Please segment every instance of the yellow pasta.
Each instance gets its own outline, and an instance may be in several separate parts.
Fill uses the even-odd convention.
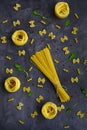
[[[48,35],[52,40],[56,38],[56,36],[52,33],[54,32],[50,32]]]
[[[42,36],[46,34],[46,30],[44,29],[40,31],[39,30],[39,35]]]
[[[44,98],[41,94],[40,96],[36,98],[36,101],[39,103],[44,100]]]
[[[78,38],[74,38],[75,43],[76,43],[80,42],[78,40]]]
[[[74,83],[74,82],[78,83],[79,80],[78,77],[71,77],[71,82]]]
[[[61,29],[61,26],[56,24],[56,26],[54,26],[58,29]]]
[[[67,73],[69,72],[69,70],[65,68],[63,68],[63,71]]]
[[[73,60],[73,64],[78,63],[80,63],[80,59],[79,58],[75,59],[75,57]]]
[[[46,22],[42,20],[39,22],[45,25],[46,23]]]
[[[25,92],[29,93],[31,89],[29,88],[31,87],[23,87],[23,92]]]
[[[32,81],[32,78],[28,78],[27,81],[28,82]]]
[[[21,110],[24,104],[21,102],[20,101],[16,107],[18,110]]]
[[[68,40],[68,38],[65,34],[64,36],[60,38],[60,41],[63,43]]]
[[[7,37],[6,36],[2,36],[1,38],[1,42],[5,44],[6,42],[7,44]]]
[[[19,123],[23,125],[24,123],[24,121],[20,120],[18,120]]]
[[[71,33],[75,35],[78,33],[78,28],[77,27],[73,27],[72,32]]]
[[[67,48],[69,47],[64,47],[63,50],[65,55],[70,53],[69,49]]]
[[[60,106],[59,108],[58,106],[57,109],[60,113],[61,109]]]
[[[47,44],[48,49],[50,50],[51,48],[50,44]]]
[[[65,107],[62,103],[61,105],[57,107],[57,109],[59,112],[64,109],[65,109]]]
[[[16,12],[17,11],[20,9],[21,5],[17,3],[16,4],[13,8]]]
[[[38,116],[38,112],[36,111],[35,111],[29,115],[33,118],[34,118]]]
[[[41,72],[52,82],[54,86],[59,97],[61,101],[62,102],[66,102],[70,100],[70,97],[67,93],[63,88],[58,77],[56,70],[54,66],[54,65],[50,52],[48,48],[44,48],[44,49],[40,51],[35,53],[35,54],[31,56],[31,59]]]
[[[30,44],[33,44],[35,40],[34,39],[33,37],[30,42]]]
[[[43,85],[42,84],[38,84],[37,87],[39,88],[43,88]]]
[[[60,62],[56,59],[54,59],[54,62],[58,64]]]
[[[9,102],[14,100],[14,98],[9,98],[7,101]]]
[[[13,69],[11,68],[12,69],[6,68],[6,73],[9,74],[13,74]]]
[[[4,57],[8,60],[9,60],[13,59],[9,56]]]
[[[26,51],[24,50],[19,50],[18,53],[19,56],[24,56],[26,53]]]
[[[43,78],[39,77],[38,79],[38,83],[40,83],[44,84],[45,82],[45,78]]]
[[[4,24],[8,22],[7,18],[6,20],[3,20],[2,23]]]
[[[20,20],[15,20],[17,21],[13,21],[13,25],[14,27],[18,25],[20,25]]]
[[[79,115],[79,118],[83,118],[85,115],[82,111],[78,111],[77,114],[78,117]]]
[[[32,71],[33,67],[31,66],[29,69],[29,71]]]
[[[33,28],[36,26],[35,23],[34,19],[33,21],[32,19],[30,22],[29,20],[30,27]]]
[[[79,17],[77,13],[74,13],[75,18],[78,19],[79,19]]]
[[[84,59],[83,64],[86,65],[87,63],[87,59]]]
[[[76,69],[78,74],[81,74],[80,68],[78,68]]]
[[[70,128],[70,126],[68,125],[64,125],[65,130],[66,129]]]

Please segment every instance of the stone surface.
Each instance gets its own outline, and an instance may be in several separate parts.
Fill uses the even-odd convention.
[[[64,130],[63,125],[68,125],[70,126],[69,130],[87,130],[87,100],[81,92],[79,88],[84,87],[87,89],[87,63],[85,66],[82,61],[87,58],[87,28],[86,30],[87,24],[87,14],[86,16],[87,8],[87,0],[81,1],[77,0],[66,0],[70,6],[70,14],[68,18],[62,20],[55,17],[53,9],[54,9],[55,3],[59,1],[59,0],[30,0],[3,0],[0,4],[0,38],[5,35],[7,38],[7,43],[5,44],[0,43],[0,130],[54,130],[52,129],[59,130]],[[62,85],[66,88],[68,92],[71,96],[70,102],[64,103],[65,107],[65,110],[62,110],[56,117],[55,119],[51,120],[44,119],[44,118],[41,114],[41,108],[44,103],[50,100],[60,106],[60,102],[56,95],[55,91],[52,84],[47,79],[42,89],[36,87],[37,85],[37,81],[38,77],[45,77],[32,63],[30,60],[30,56],[39,50],[43,49],[47,44],[48,42],[51,46],[51,52],[53,59],[58,59],[60,64],[55,64],[56,69],[59,75]],[[4,80],[10,75],[5,73],[5,68],[13,68],[14,71],[13,76],[17,76],[21,81],[21,88],[18,92],[14,93],[9,93],[5,91],[4,86]],[[22,47],[18,47],[14,45],[11,39],[12,33],[18,29],[24,29],[28,33],[29,37],[28,43]],[[64,55],[64,52],[62,50],[64,46],[69,46],[70,54],[73,52],[77,52],[77,57],[81,58],[80,59],[80,64],[73,64],[69,61],[65,62],[69,55]],[[26,81],[26,75],[24,72],[20,72],[15,69],[14,66],[15,63],[20,63],[27,71],[31,65],[34,69],[29,73],[29,77],[33,77],[33,80],[29,82]],[[44,16],[48,18],[48,20],[45,20],[47,24],[43,26],[40,22],[41,18],[42,17],[33,15],[33,10],[37,10]],[[33,94],[31,97],[28,97],[27,94],[22,92],[22,87],[24,87],[29,85]],[[39,105],[34,99],[40,95],[44,95],[44,99]],[[85,113],[85,118],[81,119],[75,114],[80,110]],[[60,43],[60,38],[65,35],[69,36],[69,40],[64,43]],[[37,110],[39,114],[35,119],[30,118],[30,114],[35,110]],[[73,27],[77,26],[79,30],[78,34],[74,36],[71,33]],[[71,77],[76,77],[77,75],[79,79],[79,83],[71,83],[70,80]],[[35,19],[36,28],[30,28],[28,22]],[[19,102],[23,102],[25,104],[20,112],[16,108]],[[53,32],[56,36],[56,39],[52,40],[48,37],[49,32]],[[19,57],[18,54],[18,50],[22,50],[26,50],[26,55]],[[73,109],[70,114],[66,114],[65,111],[68,107],[72,107],[77,104]],[[13,8],[17,2],[22,6],[17,12]],[[70,26],[64,28],[64,23],[66,19],[70,19]],[[43,29],[46,29],[47,33],[41,37],[38,32]],[[15,27],[13,25],[13,21],[17,21],[15,20],[20,20],[21,24]],[[6,60],[4,56],[8,55],[12,57],[11,61]],[[78,13],[80,18],[78,21],[74,16],[74,13]],[[6,100],[11,97],[15,98],[15,101],[9,102]],[[19,119],[24,121],[26,123],[23,125],[19,124],[18,121]],[[62,27],[59,30],[54,27],[57,23]],[[66,73],[61,70],[66,67],[69,71],[69,73]],[[79,43],[75,43],[73,40],[75,37],[79,39]],[[80,68],[82,74],[78,75],[76,69]],[[31,46],[30,42],[33,37],[35,41]],[[2,21],[8,19],[8,21],[6,24],[2,24]]]

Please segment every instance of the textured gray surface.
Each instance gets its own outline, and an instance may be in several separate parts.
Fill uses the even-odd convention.
[[[85,0],[81,1],[77,0],[66,0],[69,4],[71,9],[69,17],[67,19],[70,19],[70,26],[66,28],[64,26],[64,22],[66,19],[62,20],[55,17],[53,10],[55,3],[61,0],[47,0],[49,1],[43,0],[3,0],[0,4],[0,37],[4,35],[7,37],[7,43],[5,44],[0,43],[0,130],[7,130],[11,129],[20,130],[62,130],[64,125],[70,125],[70,130],[87,130],[87,98],[84,97],[80,90],[80,87],[85,87],[87,90],[87,65],[83,65],[83,59],[87,59],[87,28],[86,30],[87,24],[87,14],[86,16],[87,8],[87,1]],[[43,104],[48,101],[52,101],[58,105],[60,105],[60,101],[56,96],[54,89],[51,83],[46,78],[46,82],[44,85],[43,89],[41,89],[36,87],[37,83],[37,79],[39,76],[44,77],[44,76],[30,61],[30,56],[47,45],[48,42],[51,46],[51,52],[53,59],[58,59],[60,63],[55,65],[57,71],[59,75],[62,85],[67,89],[68,93],[72,96],[70,102],[64,103],[66,109],[72,106],[77,103],[77,104],[70,114],[67,115],[64,110],[57,115],[55,119],[51,120],[47,120],[43,118],[40,111]],[[12,94],[5,91],[4,86],[4,81],[9,75],[5,73],[5,69],[7,68],[13,68],[14,71],[13,76],[17,76],[21,80],[21,89],[17,92]],[[29,40],[27,44],[23,47],[19,47],[15,46],[11,40],[11,36],[13,32],[18,29],[23,29],[27,32],[29,36]],[[62,70],[64,67],[61,63],[67,59],[68,55],[64,55],[62,50],[64,46],[68,46],[70,50],[70,53],[77,52],[78,56],[80,59],[80,64],[75,64],[75,65],[70,62],[64,64],[69,70],[68,74],[63,72]],[[27,71],[30,66],[33,66],[33,71],[29,73],[29,77],[32,77],[33,79],[30,83],[26,82],[26,77],[25,73],[17,71],[14,67],[14,63],[20,63]],[[45,16],[49,18],[46,25],[42,25],[40,22],[40,17],[35,16],[32,14],[33,10],[37,10],[41,12]],[[21,91],[23,86],[30,86],[33,93],[34,94],[30,97]],[[79,33],[75,36],[71,35],[71,31],[74,26],[79,27]],[[35,100],[35,98],[42,94],[44,96],[44,100],[39,105]],[[78,110],[82,110],[85,114],[85,117],[82,119],[75,115]],[[60,39],[63,35],[67,35],[69,38],[69,40],[63,44],[60,43]],[[17,54],[18,50],[23,50],[21,49],[26,49],[26,56],[19,57]],[[25,107],[19,112],[16,108],[18,102],[23,102]],[[70,78],[78,75],[79,81],[80,82],[72,84],[70,81]],[[34,110],[38,110],[39,116],[33,119],[29,116]],[[46,29],[47,33],[45,36],[39,37],[38,30]],[[17,12],[13,10],[13,6],[17,3],[21,4],[21,9]],[[30,28],[28,22],[33,19],[35,20],[36,28]],[[48,37],[48,33],[52,31],[56,35],[56,39],[52,40]],[[14,27],[12,22],[18,19],[21,21],[21,25]],[[74,37],[78,37],[80,43],[76,44],[73,40]],[[79,20],[75,19],[74,14],[76,12],[79,14],[80,18]],[[14,97],[15,101],[11,102],[7,102],[7,98]],[[18,118],[22,120],[26,123],[23,125],[18,124]],[[12,60],[10,61],[6,60],[5,57],[7,55],[12,56]],[[58,30],[54,27],[57,24],[61,25],[62,29]],[[8,23],[2,25],[2,21],[8,18]],[[30,39],[35,38],[34,44],[30,45]],[[81,71],[80,75],[77,74],[76,69],[79,67]]]

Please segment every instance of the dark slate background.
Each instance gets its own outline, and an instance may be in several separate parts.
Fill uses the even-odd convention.
[[[86,15],[87,9],[87,1],[85,0],[82,1],[78,0],[63,0],[68,2],[70,6],[70,14],[67,19],[70,19],[70,26],[65,28],[64,23],[66,19],[61,20],[55,17],[53,10],[56,2],[60,1],[62,0],[8,0],[0,1],[0,37],[4,35],[7,37],[7,43],[5,44],[0,43],[0,130],[54,130],[52,129],[59,130],[64,130],[63,125],[70,125],[69,130],[87,130],[87,100],[81,92],[79,88],[83,87],[87,88],[87,65],[83,65],[83,60],[87,58],[87,13]],[[62,84],[67,90],[71,97],[70,102],[64,103],[65,109],[57,115],[55,119],[51,120],[47,120],[42,116],[40,111],[43,104],[48,101],[51,101],[59,105],[61,104],[59,100],[56,95],[55,91],[51,83],[46,78],[46,82],[44,85],[43,89],[37,88],[37,79],[39,76],[44,77],[44,75],[32,64],[30,60],[30,56],[47,45],[48,42],[51,46],[51,51],[52,57],[58,59],[60,63],[55,65],[56,69],[58,73]],[[4,86],[4,80],[11,75],[5,73],[5,69],[7,68],[13,68],[14,71],[13,76],[17,76],[21,81],[21,89],[15,93],[9,93],[5,91]],[[11,36],[13,32],[18,29],[23,29],[27,32],[29,36],[29,40],[27,44],[23,47],[19,47],[15,46],[11,40]],[[64,46],[68,46],[71,53],[73,52],[77,52],[77,54],[80,59],[80,64],[72,64],[72,62],[66,62],[63,67],[63,62],[67,59],[69,55],[64,55],[64,52],[62,50]],[[14,63],[20,63],[27,71],[30,66],[33,66],[33,71],[29,73],[29,77],[31,77],[34,79],[30,82],[26,82],[26,77],[25,73],[17,71],[14,67]],[[42,25],[40,22],[41,18],[36,16],[32,15],[33,10],[38,10],[42,14],[50,19],[46,23],[46,25]],[[22,86],[30,86],[33,93],[32,97],[28,97],[27,94],[22,92]],[[78,27],[80,32],[75,36],[71,35],[71,31],[74,26]],[[60,43],[60,39],[63,35],[67,35],[69,38],[69,40],[63,44]],[[17,54],[18,50],[23,50],[21,49],[26,49],[26,56],[19,57]],[[81,120],[77,115],[76,117],[76,112],[80,110],[85,113],[85,117]],[[44,100],[39,105],[35,100],[40,94],[44,96]],[[30,115],[34,110],[38,110],[39,116],[34,119],[31,118]],[[78,76],[80,82],[72,84],[70,81],[70,78]],[[28,23],[31,19],[35,20],[36,28],[30,28]],[[38,31],[43,29],[47,29],[47,34],[41,37],[39,36]],[[17,3],[21,4],[21,8],[17,12],[13,10],[13,6]],[[52,31],[56,35],[56,39],[52,40],[48,37],[48,33]],[[16,108],[18,102],[23,102],[24,106],[20,112]],[[65,112],[66,109],[75,105],[77,104],[71,112],[68,116]],[[12,22],[17,20],[17,19],[21,21],[21,25],[14,27]],[[7,102],[7,98],[13,97],[16,99],[12,102]],[[80,17],[80,20],[75,19],[74,13],[78,13]],[[79,43],[77,45],[73,40],[74,37],[76,37],[79,39]],[[6,60],[4,56],[8,55],[12,57],[11,61]],[[69,73],[64,73],[62,70],[64,67],[69,69]],[[81,75],[77,75],[76,68],[79,67],[81,71]],[[54,27],[57,24],[61,25],[62,29],[58,30]],[[24,125],[20,125],[18,122],[19,119],[23,120],[25,123]],[[2,21],[8,18],[8,23],[2,25]],[[34,44],[30,45],[30,39],[35,38]]]

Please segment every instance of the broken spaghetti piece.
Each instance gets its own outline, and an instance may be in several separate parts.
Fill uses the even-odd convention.
[[[19,123],[23,125],[24,123],[24,121],[20,120],[18,120]]]

